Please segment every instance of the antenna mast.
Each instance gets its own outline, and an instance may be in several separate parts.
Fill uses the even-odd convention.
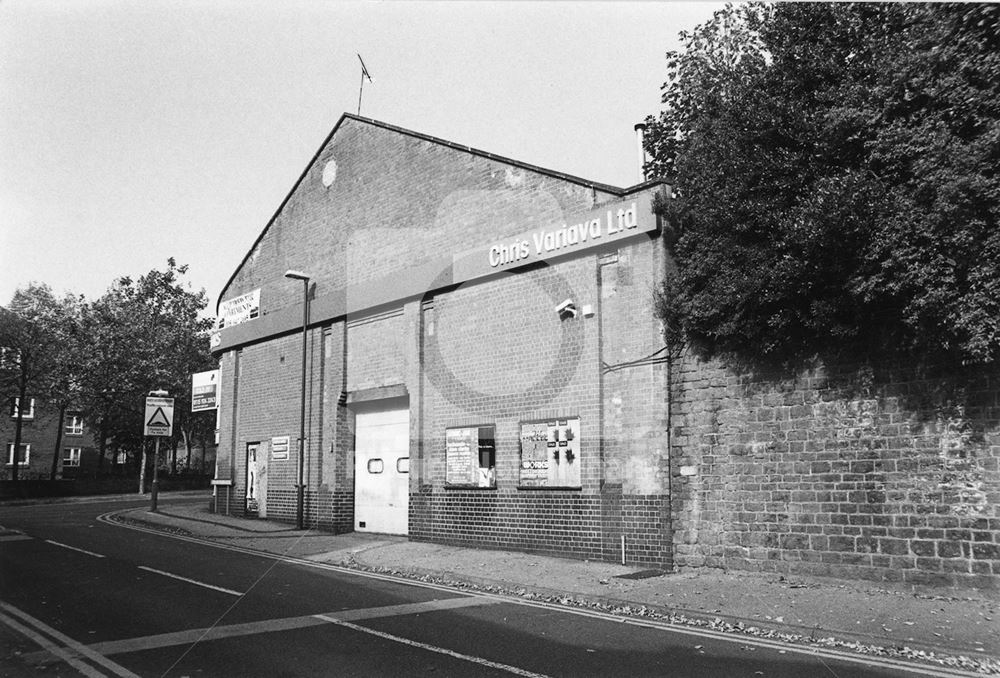
[[[358,114],[360,117],[362,99],[363,91],[363,85],[366,77],[369,82],[373,82],[359,53],[357,55],[361,64],[361,81],[359,91]]]

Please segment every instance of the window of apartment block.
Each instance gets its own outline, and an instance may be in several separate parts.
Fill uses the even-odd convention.
[[[31,445],[27,443],[22,443],[20,446],[20,452],[18,460],[18,466],[28,466],[30,458],[30,449]],[[6,466],[13,466],[14,462],[14,444],[10,441],[7,445],[7,457]]]
[[[34,419],[35,399],[31,398],[29,401],[29,405],[22,418],[25,419]],[[12,418],[16,418],[18,415],[18,411],[20,404],[20,399],[17,397],[13,397],[11,404],[11,409],[10,413]]]
[[[80,467],[82,448],[65,448],[63,458],[63,466],[70,467]]]
[[[446,485],[452,487],[471,487],[496,488],[496,472],[495,428],[492,424],[483,426],[459,427],[446,429]]]
[[[82,435],[84,426],[82,416],[78,413],[68,413],[66,417],[65,432],[68,435]]]

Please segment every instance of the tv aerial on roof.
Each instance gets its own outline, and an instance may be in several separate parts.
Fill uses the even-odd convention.
[[[370,83],[372,81],[371,77],[367,70],[363,60],[358,52],[357,55],[361,65],[361,79],[359,91],[358,116],[360,116],[363,91],[363,85],[366,77]]]

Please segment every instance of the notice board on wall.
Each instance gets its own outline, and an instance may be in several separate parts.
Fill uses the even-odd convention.
[[[276,460],[285,460],[289,459],[290,441],[290,436],[277,436],[271,438],[271,459]]]
[[[446,485],[466,487],[495,487],[495,430],[493,426],[453,427],[446,429]]]
[[[522,422],[520,428],[520,463],[519,486],[525,488],[542,487],[581,488],[580,457],[580,418],[575,418],[553,419]]]

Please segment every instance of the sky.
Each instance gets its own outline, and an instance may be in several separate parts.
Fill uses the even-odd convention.
[[[187,283],[208,293],[211,313],[223,286],[343,113],[358,113],[361,54],[373,82],[365,82],[360,115],[585,179],[622,187],[638,184],[638,154],[633,125],[660,110],[660,88],[666,77],[665,52],[679,47],[678,33],[705,22],[722,3],[674,2],[263,2],[156,0],[137,2],[5,0],[0,3],[0,306],[31,281],[47,283],[56,292],[99,298],[117,278],[165,268],[168,257],[188,266]]]

